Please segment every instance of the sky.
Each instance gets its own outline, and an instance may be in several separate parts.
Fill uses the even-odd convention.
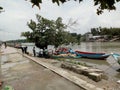
[[[20,36],[21,34],[21,32],[30,31],[29,27],[27,25],[27,21],[28,23],[31,19],[35,21],[36,21],[36,14],[42,15],[41,16],[51,20],[55,20],[59,17],[62,17],[63,21],[64,24],[68,24],[68,23],[70,20],[74,22],[75,21],[77,21],[77,24],[74,25],[67,29],[67,31],[83,34],[90,31],[91,28],[95,28],[100,26],[103,27],[120,27],[120,3],[117,3],[116,5],[117,9],[114,11],[110,11],[110,12],[106,10],[104,12],[102,15],[98,15],[96,14],[96,10],[98,6],[94,6],[93,0],[84,0],[81,3],[73,1],[72,0],[63,4],[62,3],[59,7],[57,4],[53,4],[51,1],[53,0],[43,0],[43,3],[40,5],[41,9],[38,9],[38,7],[34,6],[34,8],[32,8],[32,4],[28,1],[30,0],[0,0],[0,6],[2,6],[4,8],[5,12],[0,13],[0,40],[4,40],[2,41],[9,40],[13,40],[25,38]]]

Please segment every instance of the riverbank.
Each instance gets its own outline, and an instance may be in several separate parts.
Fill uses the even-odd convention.
[[[61,70],[60,66],[62,62],[57,60],[51,59],[47,59],[35,57],[32,57],[24,54],[24,55],[20,53],[21,57],[22,55],[24,56],[39,64],[49,69],[50,70],[51,70],[61,76],[69,80],[69,81],[74,83],[83,88],[86,88],[88,90],[98,90],[96,89],[101,90],[103,89],[108,90],[119,90],[120,88],[118,83],[114,81],[111,80],[111,82],[106,80],[103,80],[99,82],[96,82],[82,75],[77,74],[68,70],[62,69]],[[19,53],[19,51],[17,51],[17,50],[13,48],[7,47],[7,48],[5,51],[4,49],[2,55],[14,53]],[[16,58],[16,56],[13,57]]]

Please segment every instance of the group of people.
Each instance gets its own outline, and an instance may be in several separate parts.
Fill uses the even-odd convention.
[[[68,53],[75,54],[75,52],[70,48],[61,47],[59,48],[56,50],[55,49],[55,54],[67,54]]]
[[[33,48],[33,54],[34,56],[43,57],[47,57],[45,58],[49,57],[48,52],[48,50],[46,48],[42,49],[40,49],[40,50],[37,54],[36,56],[36,51],[34,46]]]
[[[27,46],[23,47],[21,47],[22,53],[25,54],[23,53],[28,54],[27,50]]]
[[[36,49],[34,46],[32,50],[33,51],[33,55],[35,58],[35,56],[48,58],[49,56],[48,50],[46,48],[42,49],[40,49],[40,50],[37,54]],[[21,49],[23,54],[29,54],[29,52],[27,52],[28,47],[26,46],[23,47],[22,45],[20,48]]]

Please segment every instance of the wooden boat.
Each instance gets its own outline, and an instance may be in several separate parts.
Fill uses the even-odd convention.
[[[120,65],[120,54],[114,53],[112,55],[115,60],[116,60],[119,65]]]
[[[79,56],[83,57],[84,58],[97,59],[105,60],[106,58],[110,56],[110,54],[100,53],[88,52],[79,51],[75,51],[75,53]]]

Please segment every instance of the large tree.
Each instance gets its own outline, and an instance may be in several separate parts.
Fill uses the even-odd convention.
[[[103,10],[107,9],[107,10],[115,10],[117,8],[115,6],[116,3],[118,3],[120,0],[93,0],[94,1],[94,5],[96,6],[97,5],[99,6],[97,10],[97,14],[99,15],[100,14],[103,13]],[[33,3],[32,8],[35,5],[38,6],[40,8],[40,3],[42,3],[44,0],[30,0],[31,3]],[[53,3],[57,3],[59,6],[61,3],[64,3],[68,1],[70,1],[70,0],[51,0]],[[80,2],[85,0],[74,0],[74,1],[78,1]],[[2,7],[0,6],[0,11]],[[27,1],[27,0],[26,0]],[[72,0],[71,0],[72,1]]]
[[[36,22],[32,20],[31,19],[29,23],[28,21],[28,24],[29,28],[33,31],[31,32],[22,32],[22,34],[21,35],[27,38],[27,40],[34,42],[35,42],[35,45],[39,48],[47,48],[48,45],[55,45],[55,47],[58,47],[59,45],[72,42],[69,38],[68,40],[68,36],[72,38],[70,33],[66,31],[65,30],[67,26],[66,25],[62,23],[62,18],[60,17],[56,18],[58,19],[54,21],[55,20],[49,20],[45,18],[44,18],[37,14],[36,17],[38,22]]]
[[[109,10],[115,10],[116,9],[115,4],[120,1],[120,0],[94,0],[94,4],[95,6],[98,5],[99,6],[97,10],[97,13],[98,15],[104,12],[102,11],[106,9]],[[43,3],[41,2],[45,0],[31,0],[31,3],[33,3],[33,7],[35,5],[39,7],[40,9],[40,3]],[[60,5],[60,3],[64,3],[68,1],[71,1],[69,0],[52,0],[53,3],[58,3],[56,4]],[[79,1],[80,2],[85,0],[73,0],[75,1]]]

